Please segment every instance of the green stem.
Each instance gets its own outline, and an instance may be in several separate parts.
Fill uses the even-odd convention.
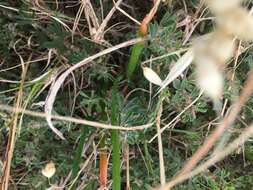
[[[119,190],[121,189],[121,185],[120,166],[120,142],[119,131],[114,129],[112,131],[111,129],[111,134],[112,152],[112,177],[113,181],[112,188],[114,190]],[[118,125],[119,123],[119,113],[117,97],[118,92],[117,89],[117,85],[118,87],[117,80],[114,84],[112,92],[112,110],[111,121],[112,125]]]
[[[145,47],[143,42],[141,42],[136,44],[135,44],[132,49],[131,52],[130,58],[127,68],[127,76],[129,80],[132,76],[139,62],[140,56],[144,48]]]

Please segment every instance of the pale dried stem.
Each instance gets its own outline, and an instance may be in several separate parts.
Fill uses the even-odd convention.
[[[130,172],[129,157],[129,145],[127,141],[125,143],[125,153],[126,167],[126,190],[130,190],[131,189],[130,186]]]
[[[238,61],[240,54],[240,50],[242,42],[240,39],[236,50],[234,61],[233,68],[233,72],[229,80],[233,82],[235,77],[235,72]],[[224,102],[223,108],[221,112],[222,117],[224,115],[226,106],[228,102],[228,101],[227,97]],[[231,91],[232,88],[233,87],[229,86],[228,91]]]
[[[73,186],[76,182],[81,174],[88,165],[88,164],[91,160],[93,156],[94,157],[96,153],[96,149],[93,150],[93,151],[85,161],[82,166],[78,173],[77,172],[77,176],[74,178],[69,187],[68,190],[70,190],[74,187]]]
[[[57,94],[61,86],[69,75],[70,74],[77,69],[85,65],[86,65],[95,59],[102,56],[117,50],[121,48],[129,46],[136,43],[144,41],[146,39],[140,38],[136,39],[135,39],[127,41],[109,48],[99,52],[99,53],[93,55],[77,63],[69,68],[64,72],[61,74],[59,78],[55,81],[53,85],[52,85],[46,100],[45,103],[45,107],[46,119],[52,131],[56,134],[62,139],[64,139],[64,138],[60,131],[54,127],[51,121],[51,114],[53,107],[54,102]]]
[[[90,1],[91,0],[82,0],[82,4],[84,5],[84,10],[86,19],[88,23],[89,29],[90,34],[92,38],[93,38],[93,37],[98,29],[99,29],[99,22],[92,5]]]
[[[73,25],[72,32],[71,31],[72,35],[72,43],[74,40],[74,35],[76,30],[78,26],[79,21],[84,10],[84,6],[85,5],[81,4],[76,15]]]
[[[188,173],[182,175],[166,184],[166,185],[160,188],[159,190],[168,190],[172,188],[174,186],[204,171],[214,164],[218,162],[223,159],[234,151],[239,147],[237,146],[242,146],[249,138],[253,136],[253,125],[252,125],[246,129],[239,137],[232,142],[225,148],[224,149],[219,151],[212,157],[204,163],[192,171]]]
[[[125,11],[118,6],[116,7],[117,9],[118,10],[124,15],[134,22],[139,25],[141,25],[141,23],[130,15]],[[115,2],[114,1],[114,3],[115,3]]]
[[[61,121],[69,122],[91,126],[97,128],[112,129],[116,129],[126,131],[142,130],[150,127],[154,124],[153,123],[143,124],[145,125],[126,127],[116,126],[108,124],[105,124],[97,122],[81,119],[76,118],[72,117],[55,115],[50,115],[51,118],[54,119]],[[16,108],[11,106],[0,104],[0,110],[16,113],[23,113],[34,117],[45,118],[49,115],[48,114],[27,110],[22,109],[24,108]]]
[[[120,7],[119,6],[122,2],[124,0],[118,0],[114,5],[114,6],[107,15],[97,30],[95,35],[94,36],[94,40],[97,41],[101,41],[103,39],[105,28],[107,25],[107,24],[111,18],[114,13],[117,9],[116,7]]]
[[[160,175],[160,181],[161,185],[165,185],[166,181],[165,172],[164,162],[163,153],[163,149],[161,133],[160,125],[162,112],[163,110],[162,106],[163,106],[162,104],[163,100],[161,100],[161,105],[160,105],[156,120],[157,133],[158,137],[158,142],[159,158]]]

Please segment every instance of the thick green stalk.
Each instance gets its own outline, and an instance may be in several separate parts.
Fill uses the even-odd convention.
[[[112,177],[113,181],[112,188],[114,190],[119,190],[121,189],[121,185],[120,166],[120,142],[119,131],[114,129],[112,131],[111,129],[111,134],[112,152]],[[119,113],[117,97],[118,92],[117,88],[118,86],[117,82],[115,82],[112,92],[112,104],[111,121],[112,125],[118,125],[119,123]]]
[[[143,42],[142,42],[135,44],[132,49],[129,62],[127,68],[127,76],[129,80],[132,76],[139,62],[140,56],[144,48],[145,47]]]

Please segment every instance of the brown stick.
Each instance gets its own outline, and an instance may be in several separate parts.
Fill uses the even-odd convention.
[[[107,184],[107,178],[108,162],[108,157],[107,150],[101,150],[100,153],[99,168],[99,173],[100,171],[99,175],[100,189],[105,189]]]

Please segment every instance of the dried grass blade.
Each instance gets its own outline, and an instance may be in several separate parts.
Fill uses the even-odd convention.
[[[191,49],[189,49],[176,63],[171,70],[164,81],[161,87],[157,93],[161,92],[164,88],[165,88],[183,72],[193,61],[194,56],[193,54],[193,50]]]
[[[51,115],[52,113],[53,105],[55,101],[56,96],[61,86],[64,82],[68,75],[74,71],[76,69],[89,63],[93,60],[99,57],[107,54],[117,50],[121,48],[125,47],[144,41],[144,39],[142,38],[136,38],[138,39],[133,39],[122,43],[112,47],[106,49],[100,52],[81,61],[67,69],[64,73],[62,73],[58,79],[53,83],[50,91],[45,102],[45,106],[44,110],[46,115],[46,120],[48,124],[52,131],[56,134],[62,139],[64,139],[63,135],[62,134],[59,130],[54,127],[51,121],[52,117]]]

